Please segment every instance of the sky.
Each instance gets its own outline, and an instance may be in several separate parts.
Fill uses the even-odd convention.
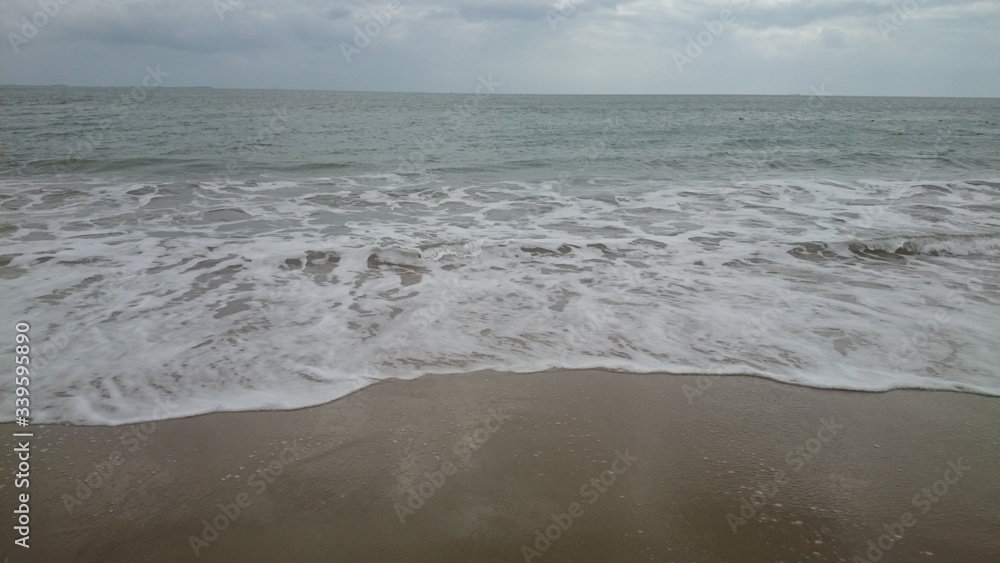
[[[708,0],[20,0],[5,0],[0,11],[4,41],[0,53],[0,84],[98,86],[139,86],[152,70],[165,87],[189,87],[438,92],[470,93],[486,84],[496,93],[581,94],[763,94],[998,97],[1000,86],[1000,0]]]

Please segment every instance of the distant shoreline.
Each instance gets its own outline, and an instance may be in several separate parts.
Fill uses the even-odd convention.
[[[801,93],[769,94],[752,93],[738,94],[700,93],[614,94],[595,94],[591,93],[581,94],[516,92],[496,92],[489,95],[503,97],[512,96],[565,97],[605,97],[610,98],[623,97],[704,97],[735,98],[739,97],[772,98],[802,97],[808,95]],[[159,86],[163,89],[237,90],[256,91],[305,92],[319,92],[365,94],[402,94],[467,96],[468,93],[453,92],[411,91],[386,90],[382,91],[295,88],[253,88],[198,86]],[[823,99],[854,98],[904,99],[974,99],[991,100],[1000,98],[1000,96],[987,97],[981,96],[898,96],[855,94],[823,95]],[[32,85],[0,84],[0,88],[19,89],[72,89],[132,88],[130,85],[110,86],[80,86],[59,84],[51,85]]]

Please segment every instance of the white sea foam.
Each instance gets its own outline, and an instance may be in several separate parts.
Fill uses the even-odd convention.
[[[1000,395],[1000,264],[999,184],[779,181],[721,185],[592,184],[585,188],[514,182],[454,187],[387,175],[248,185],[211,184],[4,186],[6,223],[19,226],[4,241],[3,296],[6,326],[22,320],[32,324],[32,413],[36,422],[120,424],[163,416],[158,401],[172,406],[166,417],[230,410],[294,408],[329,401],[381,379],[490,369],[523,372],[557,368],[605,368],[635,372],[755,374],[802,385],[875,391],[906,387],[961,390]],[[13,338],[5,338],[2,363],[13,366]],[[0,419],[13,419],[13,402],[0,405]],[[7,377],[0,385],[7,396],[13,381]]]

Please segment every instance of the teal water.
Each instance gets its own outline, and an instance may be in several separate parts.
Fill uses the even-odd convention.
[[[293,408],[330,400],[381,379],[489,369],[509,371],[594,367],[636,372],[751,373],[801,385],[868,390],[913,387],[1000,394],[1000,264],[1000,99],[960,99],[720,96],[549,96],[156,89],[135,100],[125,88],[2,88],[0,92],[0,233],[0,298],[5,326],[30,321],[37,351],[34,414],[38,421],[117,424],[165,416],[154,406],[169,400],[171,417],[222,410]],[[12,405],[0,405],[0,418],[12,419]],[[10,337],[1,354],[14,355]]]
[[[669,181],[728,181],[735,174],[759,179],[817,175],[830,179],[954,179],[995,174],[1000,143],[1000,102],[996,99],[881,98],[795,96],[563,96],[404,94],[191,89],[155,89],[139,102],[124,88],[9,88],[2,91],[4,150],[0,171],[4,176],[70,173],[149,179],[201,181],[218,173],[238,181],[268,177],[286,179],[425,171],[445,182],[524,180],[543,181],[561,177],[584,182],[594,176]]]

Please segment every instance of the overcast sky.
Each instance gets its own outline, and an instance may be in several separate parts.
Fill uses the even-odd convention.
[[[164,86],[447,92],[472,92],[490,74],[499,93],[636,94],[805,94],[821,92],[838,95],[999,96],[1000,85],[1000,1],[950,0],[709,0],[167,0],[3,0],[4,47],[0,53],[0,83],[33,85],[138,86],[147,74],[146,67],[159,65]]]

